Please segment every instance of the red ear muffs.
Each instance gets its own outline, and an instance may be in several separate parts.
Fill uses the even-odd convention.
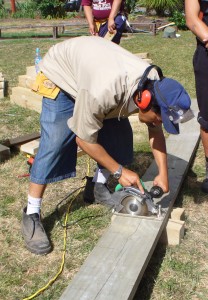
[[[149,105],[151,101],[151,92],[147,90],[144,90],[141,94],[140,100],[139,98],[136,102],[136,103],[139,108],[145,110]]]
[[[149,90],[145,90],[148,80],[148,75],[153,68],[155,68],[157,71],[160,79],[161,81],[164,77],[162,71],[158,66],[154,65],[150,65],[144,72],[139,82],[138,83],[137,89],[139,97],[139,99],[138,100],[134,100],[136,105],[141,109],[145,110],[146,109],[147,109],[151,101],[152,95],[150,91]]]

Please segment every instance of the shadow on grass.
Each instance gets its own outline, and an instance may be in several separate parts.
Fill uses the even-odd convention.
[[[158,243],[155,249],[146,269],[141,280],[134,297],[133,300],[149,300],[151,297],[152,292],[155,285],[155,282],[157,278],[161,268],[162,263],[166,253],[166,245],[164,245],[160,243]]]
[[[179,207],[183,207],[184,203],[184,199],[185,199],[188,197],[193,198],[193,201],[194,203],[199,205],[207,201],[207,194],[201,191],[201,189],[202,181],[198,181],[197,175],[191,168],[188,172],[187,176],[182,186],[180,194],[177,198],[175,202],[175,206]]]

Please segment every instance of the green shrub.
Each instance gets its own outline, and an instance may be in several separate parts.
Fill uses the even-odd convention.
[[[9,15],[9,11],[5,8],[4,4],[4,0],[0,0],[0,18],[7,18]]]
[[[38,14],[37,12],[37,8],[33,0],[27,0],[27,1],[19,3],[20,2],[16,2],[16,12],[12,14],[12,17],[15,18],[33,18]]]
[[[48,18],[48,19],[52,18],[65,17],[66,13],[64,7],[65,6],[64,2],[62,2],[58,0],[44,0],[46,1],[39,0],[35,0],[34,3],[36,4],[37,10],[39,10],[44,18]]]
[[[138,4],[142,6],[146,7],[147,11],[148,12],[152,10],[155,10],[157,15],[159,16],[163,16],[167,13],[171,15],[172,15],[174,11],[178,10],[179,11],[183,9],[183,2],[180,0],[139,0]]]
[[[134,9],[137,3],[136,0],[126,0],[125,3],[125,10],[127,13],[128,14],[134,11]]]
[[[188,30],[187,25],[186,27],[186,22],[184,13],[179,11],[175,11],[172,16],[172,17],[169,18],[169,21],[174,22],[175,22],[175,23],[178,28],[179,29],[184,30]]]

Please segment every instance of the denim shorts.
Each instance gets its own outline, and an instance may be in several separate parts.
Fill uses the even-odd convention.
[[[31,182],[39,184],[46,184],[63,180],[64,179],[77,176],[76,175],[77,147],[75,139],[75,135],[69,128],[66,121],[72,116],[74,108],[74,100],[70,95],[60,92],[55,100],[43,98],[42,111],[40,119],[41,127],[41,135],[39,149],[31,169]],[[133,138],[132,129],[128,119],[109,119],[104,120],[102,129],[98,132],[98,141],[113,158],[119,163],[123,165],[131,163],[133,156]]]
[[[66,121],[72,116],[74,108],[74,101],[72,97],[62,92],[60,92],[55,100],[43,98],[42,106],[42,110],[40,118],[41,128],[41,135],[39,149],[31,169],[31,177],[30,175],[31,182],[39,184],[45,184],[59,181],[68,178],[76,176],[77,144],[76,146],[75,135],[69,128]]]

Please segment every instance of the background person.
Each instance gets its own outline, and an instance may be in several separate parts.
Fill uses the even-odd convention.
[[[89,25],[89,30],[91,35],[96,35],[104,37],[108,32],[112,34],[115,32],[115,34],[112,39],[112,42],[119,44],[126,24],[126,18],[123,12],[124,8],[124,0],[104,0],[106,1],[98,0],[82,0],[81,5],[83,6],[85,15]]]
[[[199,110],[198,121],[201,127],[200,128],[201,137],[205,155],[205,163],[206,165],[205,178],[202,184],[201,188],[203,192],[208,193],[208,88],[207,84],[208,80],[208,1],[190,0],[185,0],[185,9],[186,23],[189,28],[196,36],[197,46],[193,59],[194,72],[195,76],[196,92]]]
[[[153,180],[153,184],[161,187],[167,193],[169,189],[165,139],[162,128],[162,122],[168,133],[179,134],[179,121],[185,118],[191,103],[190,98],[182,86],[176,81],[163,77],[162,72],[158,67],[151,66],[146,62],[114,43],[99,37],[80,37],[70,39],[52,46],[39,64],[42,73],[38,74],[34,90],[43,95],[42,110],[40,118],[41,126],[40,146],[31,169],[30,182],[27,207],[23,208],[22,231],[27,249],[35,254],[45,254],[51,251],[51,245],[44,229],[40,218],[42,198],[47,184],[76,176],[77,144],[104,169],[106,173],[113,175],[122,186],[136,186],[144,193],[138,174],[124,167],[132,162],[133,156],[133,135],[128,116],[138,111],[140,121],[146,123],[148,127],[150,144],[158,169],[158,174]],[[96,202],[112,206],[117,204],[99,177],[95,181],[94,193]]]

